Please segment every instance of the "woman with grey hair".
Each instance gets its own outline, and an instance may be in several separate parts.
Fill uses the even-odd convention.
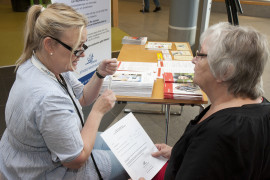
[[[128,176],[124,169],[97,132],[101,119],[114,105],[116,98],[112,91],[108,90],[99,96],[99,92],[105,76],[114,74],[117,68],[117,59],[108,59],[101,61],[95,73],[87,84],[83,85],[71,72],[75,70],[81,57],[85,57],[87,34],[87,19],[70,7],[64,4],[54,3],[45,8],[40,5],[35,5],[30,8],[27,15],[25,34],[24,50],[17,63],[16,79],[10,92],[6,106],[5,115],[7,127],[0,142],[0,173],[6,180],[23,179],[27,180],[34,179],[80,179],[127,179]],[[84,119],[81,107],[89,105],[94,102],[90,115]]]
[[[169,159],[166,169],[164,179],[178,179],[185,180],[200,179],[207,180],[211,179],[215,180],[220,179],[270,179],[270,103],[263,96],[262,79],[262,75],[265,65],[269,58],[269,46],[265,36],[251,28],[239,26],[233,26],[227,23],[219,23],[206,30],[201,37],[201,50],[197,52],[192,61],[195,65],[194,83],[198,84],[207,95],[211,101],[211,105],[209,106],[189,123],[183,135],[173,148],[164,144],[156,144],[159,151],[152,154],[155,157],[163,156]]]

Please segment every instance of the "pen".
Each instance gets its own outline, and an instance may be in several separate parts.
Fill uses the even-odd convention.
[[[111,89],[112,77],[110,74],[109,78],[109,82],[108,89]]]

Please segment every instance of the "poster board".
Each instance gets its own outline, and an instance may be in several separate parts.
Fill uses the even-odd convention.
[[[81,58],[77,65],[77,69],[73,74],[84,84],[86,84],[92,76],[95,70],[102,60],[111,58],[111,0],[52,0],[52,3],[63,3],[68,5],[74,8],[78,12],[85,15],[88,21],[87,30],[88,34],[87,35],[87,41],[85,44],[89,47],[85,52],[85,57]]]

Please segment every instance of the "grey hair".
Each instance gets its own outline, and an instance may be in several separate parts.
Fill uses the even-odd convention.
[[[40,5],[35,5],[31,6],[29,10],[28,10],[25,27],[24,42],[24,48],[23,52],[20,57],[16,63],[16,69],[23,63],[32,56],[32,52],[36,50],[41,49],[42,45],[43,38],[50,36],[55,38],[59,38],[67,29],[71,28],[78,29],[79,35],[77,42],[73,48],[76,48],[79,44],[81,39],[81,35],[83,28],[87,26],[87,21],[86,17],[78,13],[71,7],[61,3],[56,3],[48,5],[45,9]]]
[[[266,37],[254,29],[255,28],[240,26],[233,26],[228,23],[219,23],[212,26],[205,31],[200,38],[200,42],[207,51],[208,56],[207,57],[211,71],[215,78],[220,80],[226,83],[228,87],[228,92],[237,97],[241,97],[255,99],[263,95],[262,79],[262,75],[265,66],[270,56],[269,51],[269,45]]]

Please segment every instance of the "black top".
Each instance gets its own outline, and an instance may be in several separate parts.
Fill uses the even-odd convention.
[[[184,133],[178,142],[173,146],[171,157],[168,164],[165,175],[165,179],[171,179],[192,180],[196,179],[211,180],[218,180],[222,179],[231,180],[255,180],[270,179],[270,104],[265,98],[262,103],[245,105],[238,107],[229,108],[221,110],[213,114],[202,122],[197,124],[210,107],[209,106],[193,120],[189,123]]]

